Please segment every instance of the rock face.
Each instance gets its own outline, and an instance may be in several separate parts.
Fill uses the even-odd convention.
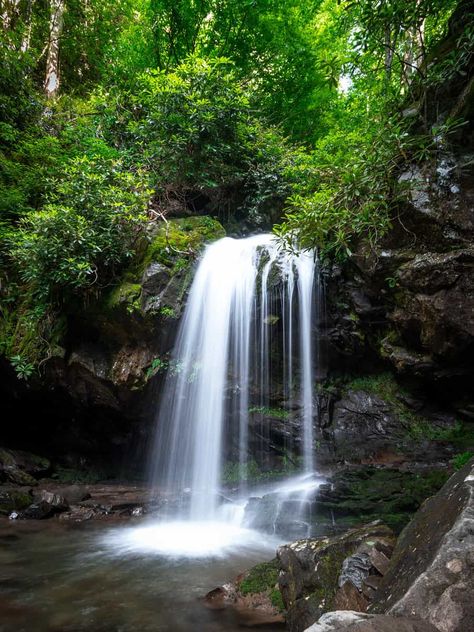
[[[430,622],[441,632],[471,632],[474,619],[474,603],[472,599],[474,590],[474,458],[449,480],[438,494],[427,500],[401,535],[397,543],[389,569],[382,582],[371,609],[376,612],[384,612],[398,616],[415,616]]]
[[[324,613],[336,607],[361,611],[366,610],[372,598],[392,550],[394,539],[393,532],[383,525],[374,524],[360,529],[354,529],[339,537],[301,540],[278,548],[277,556],[280,566],[279,585],[287,613],[287,624],[290,632],[301,632],[314,622]]]
[[[473,91],[474,61],[469,54],[462,61],[462,65],[443,85],[429,88],[413,106],[412,128],[415,132],[442,126],[451,119],[463,119],[463,126],[452,133],[439,136],[432,161],[405,164],[399,172],[399,184],[405,200],[397,209],[391,231],[375,249],[362,241],[356,247],[350,262],[342,268],[335,266],[327,274],[328,321],[325,334],[329,372],[346,371],[359,373],[389,365],[401,376],[424,387],[438,401],[448,402],[463,414],[473,414],[471,393],[473,389],[474,350],[474,164],[472,160],[474,145],[474,95]],[[459,3],[451,19],[447,36],[431,59],[448,59],[459,39],[472,22],[472,0]]]
[[[2,441],[6,445],[41,451],[53,458],[60,456],[64,466],[79,470],[98,471],[98,481],[109,475],[132,477],[143,471],[144,451],[148,438],[150,415],[147,409],[150,394],[166,369],[168,358],[199,254],[207,243],[225,235],[219,222],[210,217],[191,217],[161,222],[150,230],[149,238],[139,247],[137,256],[114,287],[104,291],[100,298],[87,306],[77,306],[70,314],[65,314],[61,335],[51,348],[51,357],[41,365],[41,376],[26,383],[17,379],[10,365],[0,358],[0,394],[3,405],[2,415],[6,420]],[[135,469],[125,470],[124,462],[137,464]],[[16,483],[33,484],[25,479]]]
[[[50,469],[51,465],[48,459],[20,450],[9,450],[0,448],[0,482],[4,481],[20,485],[37,485],[36,476],[44,475]]]

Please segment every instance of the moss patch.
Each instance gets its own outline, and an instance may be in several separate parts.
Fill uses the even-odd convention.
[[[195,257],[206,243],[216,240],[225,236],[225,231],[220,223],[215,219],[207,216],[171,220],[163,224],[147,248],[143,261],[144,268],[154,261],[170,267],[176,272],[187,267],[189,260]]]
[[[0,515],[8,515],[13,511],[19,511],[29,506],[32,502],[32,498],[29,493],[21,490],[0,490]]]
[[[333,512],[334,516],[348,526],[359,523],[369,522],[376,519],[380,519],[398,533],[407,523],[425,499],[438,491],[446,481],[449,475],[445,470],[417,473],[401,472],[395,469],[379,469],[372,467],[365,467],[350,471],[340,472],[333,477],[332,481],[336,489],[336,493],[331,501],[319,501],[320,508],[325,508]]]
[[[284,608],[283,600],[278,585],[279,568],[277,559],[256,565],[247,572],[244,578],[240,583],[238,587],[241,593],[245,595],[260,593],[267,593],[273,606],[281,612]]]
[[[126,280],[124,280],[110,292],[106,300],[106,306],[108,310],[114,310],[118,308],[124,308],[129,313],[140,310],[140,302],[141,286],[137,283],[132,283]]]

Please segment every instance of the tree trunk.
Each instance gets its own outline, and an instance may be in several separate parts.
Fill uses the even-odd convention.
[[[48,49],[46,67],[46,71],[44,87],[47,98],[53,98],[57,95],[59,87],[59,57],[60,39],[63,27],[63,19],[65,7],[65,0],[51,0],[51,11]]]
[[[33,21],[33,7],[35,0],[28,0],[26,9],[25,24],[25,28],[24,33],[22,39],[21,49],[24,53],[29,49],[30,45],[32,29]]]
[[[9,30],[13,27],[15,20],[18,16],[18,12],[19,4],[20,0],[3,0],[5,1],[0,3],[2,24],[5,31]]]

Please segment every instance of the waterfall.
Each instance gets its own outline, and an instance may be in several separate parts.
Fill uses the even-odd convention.
[[[264,411],[271,405],[274,379],[281,383],[287,404],[300,406],[302,422],[301,443],[302,470],[308,473],[314,471],[313,450],[313,421],[314,417],[313,390],[315,355],[313,326],[318,295],[318,276],[315,272],[315,258],[312,252],[291,253],[281,250],[273,235],[262,234],[243,239],[223,238],[207,247],[197,269],[170,363],[158,416],[153,478],[156,487],[171,494],[185,494],[189,501],[187,516],[193,520],[215,519],[220,501],[223,453],[232,449],[237,452],[236,465],[243,480],[250,459],[249,430],[249,411],[253,405]],[[280,367],[273,354],[276,343],[280,344],[283,362]],[[268,426],[261,429],[261,441],[268,441]]]

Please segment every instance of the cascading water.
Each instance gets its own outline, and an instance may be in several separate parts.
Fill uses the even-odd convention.
[[[224,238],[207,247],[196,273],[173,353],[159,413],[153,476],[155,486],[172,496],[187,495],[189,504],[180,516],[196,521],[215,520],[220,512],[223,454],[231,444],[238,455],[235,461],[242,479],[246,478],[246,469],[251,458],[249,442],[249,409],[253,406],[266,411],[272,400],[273,378],[284,383],[284,395],[289,406],[300,405],[302,421],[301,452],[304,473],[313,473],[313,380],[315,357],[312,329],[319,296],[314,254],[310,252],[290,253],[281,250],[271,234],[264,234],[242,239]],[[278,367],[272,355],[274,338],[279,338],[284,364]],[[262,441],[268,440],[267,429],[261,428]]]

